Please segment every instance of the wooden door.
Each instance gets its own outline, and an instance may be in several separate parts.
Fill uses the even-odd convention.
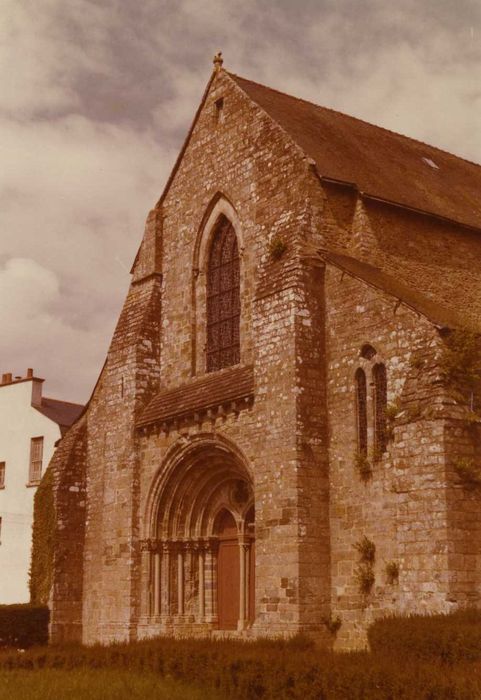
[[[219,524],[219,544],[217,564],[217,609],[219,629],[230,630],[237,630],[240,606],[240,549],[238,540],[236,524],[231,514],[225,510]]]
[[[219,629],[232,630],[237,629],[239,617],[240,587],[240,555],[237,537],[235,540],[221,540],[219,544],[218,557],[218,577],[217,581],[218,595],[218,615]]]

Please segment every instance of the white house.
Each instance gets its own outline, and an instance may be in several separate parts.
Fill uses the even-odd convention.
[[[41,396],[43,379],[35,377],[32,369],[28,369],[26,377],[13,377],[11,373],[3,374],[0,386],[0,604],[29,602],[29,569],[30,565],[34,493],[55,449],[55,444],[82,411],[83,406]]]

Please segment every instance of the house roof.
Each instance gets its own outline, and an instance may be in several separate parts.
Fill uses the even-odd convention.
[[[364,196],[371,197],[428,213],[472,227],[481,229],[481,166],[434,147],[344,114],[288,95],[230,73],[228,74],[246,94],[278,123],[316,164],[319,175],[324,178],[355,185]]]
[[[59,425],[62,436],[66,431],[75,421],[80,415],[84,407],[83,405],[58,400],[45,397],[42,397],[42,402],[40,406],[34,406],[38,411]]]

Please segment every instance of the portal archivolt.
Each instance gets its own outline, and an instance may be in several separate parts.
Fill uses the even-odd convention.
[[[144,613],[149,622],[175,627],[187,624],[200,624],[213,629],[244,629],[252,623],[254,616],[254,525],[255,515],[252,483],[247,467],[235,452],[213,441],[203,441],[180,452],[169,466],[163,470],[152,496],[150,510],[150,537],[143,541],[144,557],[144,578],[147,590]]]

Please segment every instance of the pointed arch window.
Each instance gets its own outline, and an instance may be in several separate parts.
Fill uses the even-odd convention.
[[[367,415],[367,387],[366,376],[364,370],[360,368],[356,372],[355,376],[356,392],[356,407],[357,427],[358,455],[367,456],[368,440]]]
[[[240,271],[238,245],[236,235],[233,227],[229,220],[222,215],[217,224],[213,238],[209,257],[207,273],[207,372],[215,371],[239,363],[240,359]]]
[[[374,388],[373,394],[374,402],[374,436],[375,454],[379,456],[385,452],[387,447],[387,418],[386,414],[387,404],[387,379],[386,368],[384,364],[376,364],[373,368],[372,372]]]

